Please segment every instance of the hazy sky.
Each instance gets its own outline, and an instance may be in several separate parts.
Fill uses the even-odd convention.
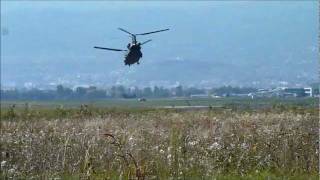
[[[27,82],[39,83],[66,82],[71,82],[110,84],[125,84],[154,83],[167,81],[193,84],[200,81],[212,81],[216,84],[227,82],[231,84],[241,84],[247,81],[258,81],[264,79],[279,81],[298,81],[300,76],[313,81],[317,75],[318,26],[318,1],[290,1],[286,2],[274,1],[228,1],[176,2],[157,1],[153,2],[139,1],[135,2],[79,1],[48,1],[40,2],[36,1],[18,2],[1,1],[1,79],[3,84],[19,84]],[[124,48],[130,39],[127,35],[117,29],[119,26],[135,33],[140,33],[170,27],[170,31],[139,38],[142,42],[150,38],[154,40],[143,47],[144,57],[140,65],[129,68],[123,66],[123,53],[102,51],[91,48],[95,46],[102,46],[114,48]],[[186,80],[189,76],[198,77],[193,80]],[[269,70],[269,74],[259,75]],[[186,74],[181,75],[182,69]],[[239,73],[245,76],[239,77]]]

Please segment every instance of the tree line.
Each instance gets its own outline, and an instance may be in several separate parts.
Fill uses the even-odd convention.
[[[56,89],[50,90],[42,90],[37,88],[29,89],[17,89],[5,90],[1,89],[1,100],[41,100],[72,99],[96,99],[119,98],[157,98],[180,97],[189,97],[192,95],[211,95],[226,96],[229,94],[241,94],[253,92],[258,90],[254,88],[223,86],[223,87],[209,89],[190,87],[176,86],[178,87],[171,88],[157,87],[159,86],[142,88],[134,87],[126,87],[121,85],[117,86],[113,86],[109,88],[103,89],[98,88],[94,86],[86,87],[77,87],[73,89],[66,87],[62,85],[58,85]]]

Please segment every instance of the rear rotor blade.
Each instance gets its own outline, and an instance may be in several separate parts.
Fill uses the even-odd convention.
[[[120,28],[118,28],[118,29],[131,35],[133,36],[135,35],[131,33],[124,29]]]
[[[99,47],[96,46],[93,48],[106,50],[117,51],[126,51],[128,50],[116,49],[111,48]]]
[[[145,33],[135,34],[136,35],[145,35],[149,34],[156,33],[169,30],[170,29],[165,29],[161,30],[155,31]]]
[[[150,39],[142,43],[140,44],[143,45],[153,40]]]

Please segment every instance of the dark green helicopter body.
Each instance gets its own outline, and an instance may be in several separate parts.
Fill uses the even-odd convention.
[[[137,34],[133,34],[121,28],[118,28],[118,29],[131,35],[132,37],[132,42],[127,45],[127,50],[119,49],[107,48],[103,47],[99,47],[95,46],[94,48],[106,50],[117,51],[126,51],[125,59],[124,61],[125,65],[129,65],[129,66],[136,63],[139,64],[140,57],[141,59],[143,55],[141,51],[141,46],[151,41],[152,40],[148,40],[142,43],[138,42],[137,43],[136,36],[139,35],[145,35],[160,32],[170,30],[168,29],[154,31],[146,33]]]

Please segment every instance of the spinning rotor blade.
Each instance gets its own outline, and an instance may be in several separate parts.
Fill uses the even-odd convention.
[[[118,29],[131,35],[133,36],[135,35],[131,33],[126,30],[122,29],[123,28],[118,28]]]
[[[140,44],[143,45],[153,40],[150,39],[142,43]]]
[[[96,46],[93,48],[106,50],[117,51],[126,51],[128,50],[116,49],[111,48],[99,47]]]
[[[165,29],[161,30],[155,31],[145,33],[135,34],[136,35],[145,35],[149,34],[156,33],[169,30],[170,29]]]

